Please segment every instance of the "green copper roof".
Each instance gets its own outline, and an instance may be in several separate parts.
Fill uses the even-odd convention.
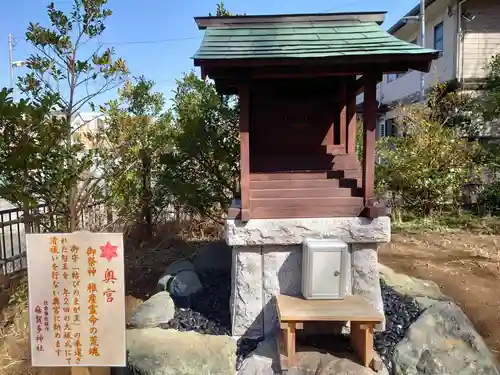
[[[401,40],[389,34],[374,21],[347,20],[337,21],[274,23],[248,23],[207,26],[201,46],[193,57],[196,60],[256,59],[295,58],[312,58],[354,56],[390,55],[399,54],[405,55],[438,54],[435,50],[424,48]]]

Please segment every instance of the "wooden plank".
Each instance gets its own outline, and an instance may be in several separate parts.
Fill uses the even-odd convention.
[[[362,187],[362,183],[361,178],[355,179],[333,179],[299,180],[288,180],[284,179],[280,180],[256,181],[250,181],[250,189],[285,189],[289,188],[294,189],[302,188],[306,189],[323,188],[349,188]]]
[[[296,322],[295,325],[295,329],[298,330],[302,330],[304,328],[304,324],[301,322]],[[281,329],[286,329],[288,327],[289,323],[285,322],[279,324]]]
[[[330,174],[335,178],[342,179],[359,179],[363,177],[363,171],[359,169],[342,169],[340,170],[333,170]]]
[[[372,322],[379,323],[383,321],[383,317],[361,296],[347,296],[341,300],[307,300],[301,297],[295,297],[283,295],[277,295],[278,314],[279,320],[288,322],[297,321],[301,322],[312,321],[331,321]]]
[[[362,171],[362,166],[357,162],[342,161],[337,163],[336,163],[332,166],[332,170],[334,171],[338,171],[353,170]]]
[[[338,197],[349,197],[353,196],[353,189],[347,188],[336,188],[302,189],[251,189],[251,199],[264,198],[303,198],[308,197],[312,198],[327,197],[331,198]]]
[[[365,74],[364,77],[365,92],[364,97],[364,112],[363,119],[364,123],[363,140],[363,186],[365,202],[374,196],[374,178],[375,156],[376,128],[376,75],[372,74]]]
[[[250,181],[250,190],[267,189],[319,189],[334,188],[338,188],[340,180],[338,179],[317,179],[313,180],[280,180],[258,181]]]
[[[288,324],[288,327],[284,330],[286,341],[285,340],[286,346],[286,352],[288,360],[288,366],[292,367],[296,366],[297,362],[296,355],[296,327],[295,322]]]
[[[361,360],[361,364],[365,367],[370,367],[375,370],[378,366],[376,359],[375,361],[373,346],[373,325],[368,322],[351,322],[351,341],[357,352]]]
[[[314,206],[318,207],[325,206],[331,206],[335,207],[346,206],[355,206],[363,204],[363,198],[359,197],[353,197],[343,198],[345,197],[333,198],[322,197],[318,198],[265,198],[251,199],[251,207],[285,207],[283,208],[292,207],[305,207]]]
[[[241,85],[239,88],[239,104],[240,108],[239,121],[240,147],[240,166],[241,180],[240,184],[241,194],[241,218],[244,222],[250,219],[250,159],[249,132],[250,110],[250,91],[248,85]]]
[[[279,358],[281,370],[283,372],[287,370],[288,370],[289,365],[288,360],[286,349],[285,338],[285,331],[280,329],[276,337],[277,341],[278,350],[280,359]]]
[[[259,181],[282,180],[311,180],[324,179],[328,178],[328,171],[305,171],[301,172],[287,172],[265,173],[253,173],[249,176],[251,181]]]
[[[342,155],[346,153],[345,145],[327,145],[327,154],[334,155]]]
[[[325,207],[324,206],[318,207],[311,206],[305,207],[251,207],[251,217],[254,219],[267,219],[290,218],[314,218],[337,217],[356,217],[360,215],[364,208],[362,204],[355,206]]]

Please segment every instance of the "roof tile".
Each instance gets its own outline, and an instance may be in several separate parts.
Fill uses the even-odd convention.
[[[201,46],[193,58],[203,60],[245,59],[266,58],[306,58],[392,54],[429,54],[438,52],[431,49],[426,49],[399,39],[383,30],[376,22],[344,21],[306,22],[292,24],[245,24],[222,27],[207,27]]]

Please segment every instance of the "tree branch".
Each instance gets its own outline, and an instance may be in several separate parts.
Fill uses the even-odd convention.
[[[74,104],[72,113],[76,113],[77,112],[86,104],[91,100],[97,96],[101,95],[101,94],[113,89],[114,89],[121,85],[124,82],[120,82],[113,84],[115,85],[111,85],[110,86],[111,82],[108,82],[102,86],[99,90],[81,99]]]

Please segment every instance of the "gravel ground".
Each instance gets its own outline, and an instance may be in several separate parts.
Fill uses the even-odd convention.
[[[405,335],[406,331],[409,327],[419,316],[422,312],[411,298],[402,296],[386,285],[384,281],[381,281],[382,295],[386,320],[386,330],[383,332],[379,332],[374,335],[374,346],[390,373],[392,373],[392,364],[391,360],[394,352],[394,348]]]
[[[198,275],[204,287],[203,291],[191,297],[189,301],[183,301],[182,307],[177,307],[174,318],[167,324],[162,325],[162,328],[170,328],[182,331],[194,331],[205,334],[220,335],[231,335],[229,305],[231,278],[230,272],[211,272]],[[417,305],[411,299],[400,295],[381,280],[382,294],[386,318],[386,332],[375,333],[374,345],[381,358],[391,373],[392,367],[391,360],[396,344],[403,338],[408,327],[417,319],[421,312]],[[257,346],[260,340],[240,339],[237,344],[237,368],[239,368],[242,362]]]
[[[182,331],[194,331],[205,334],[218,335],[230,335],[231,331],[230,326],[230,320],[229,303],[231,283],[231,276],[230,272],[211,272],[198,275],[203,286],[203,290],[189,299],[177,304],[176,311],[173,319],[168,323],[161,326],[165,329],[170,328]]]

